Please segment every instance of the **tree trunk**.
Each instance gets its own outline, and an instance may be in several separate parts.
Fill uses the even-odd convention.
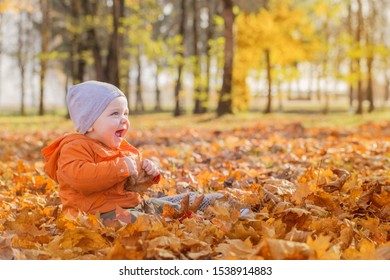
[[[374,103],[373,79],[373,70],[374,52],[371,47],[375,45],[373,34],[376,29],[377,29],[375,25],[375,18],[377,18],[377,14],[376,12],[375,5],[371,0],[369,3],[369,12],[367,20],[367,29],[365,33],[366,39],[366,44],[368,48],[368,57],[366,58],[367,74],[368,78],[367,85],[367,98],[369,102],[369,106],[368,111],[369,113],[373,112],[375,108]]]
[[[70,78],[69,75],[66,75],[65,79],[64,88],[65,95],[64,96],[64,100],[63,100],[65,104],[67,104],[66,102],[67,92],[70,81],[69,83]],[[65,119],[70,119],[69,109],[68,111],[67,109],[67,112],[65,116]]]
[[[265,113],[267,114],[272,112],[272,84],[271,65],[271,56],[270,51],[271,50],[267,49],[265,51],[266,62],[267,80],[268,84],[267,105],[264,112]]]
[[[320,102],[322,98],[322,94],[321,81],[321,71],[320,67],[322,66],[318,65],[317,68],[318,70],[316,74],[317,74],[317,78],[316,80],[317,84],[316,95],[318,101]]]
[[[155,106],[154,110],[158,112],[162,111],[161,104],[161,93],[159,84],[159,80],[160,68],[161,67],[157,57],[156,62],[156,66],[155,83],[155,91],[156,95]]]
[[[328,77],[329,76],[328,72],[329,56],[329,49],[328,51],[330,33],[329,30],[329,19],[328,15],[325,19],[325,20],[323,28],[324,36],[324,43],[326,47],[325,50],[322,62],[322,76],[326,85]],[[326,86],[324,90],[324,105],[322,109],[322,113],[324,114],[328,114],[329,110],[329,90],[327,86]]]
[[[26,116],[25,107],[25,67],[20,65],[20,75],[21,81],[20,85],[21,95],[20,111],[20,115],[24,116],[25,114]]]
[[[205,96],[205,102],[204,107],[206,112],[207,111],[209,106],[208,104],[210,93],[211,70],[211,58],[210,51],[211,49],[210,40],[212,40],[214,36],[215,28],[214,20],[214,16],[216,9],[216,3],[220,2],[219,1],[213,0],[209,0],[208,3],[208,24],[207,33],[205,54],[206,56],[206,75]]]
[[[81,39],[79,32],[73,32],[69,31],[70,43],[70,55],[69,60],[70,68],[71,84],[76,84],[80,83],[84,81],[84,77],[86,65],[86,61],[82,58],[80,54],[87,50],[87,47]],[[72,0],[70,7],[71,19],[71,23],[72,29],[80,25],[82,20],[81,17],[81,5],[80,0]],[[68,119],[71,119],[68,111],[65,117]],[[66,84],[65,92],[67,92],[68,81]],[[66,94],[65,99],[66,101]]]
[[[193,37],[194,43],[193,41],[194,69],[194,114],[202,114],[206,112],[205,103],[207,99],[202,89],[201,60],[199,55],[198,46],[199,39],[198,24],[198,13],[197,0],[192,0],[193,6]]]
[[[177,79],[174,91],[175,103],[174,116],[178,116],[182,115],[181,100],[182,81],[182,77],[184,54],[184,47],[185,31],[186,13],[186,9],[185,5],[186,1],[181,1],[181,16],[180,21],[179,34],[182,38],[181,48],[179,49],[178,54],[179,58],[179,62],[177,70]]]
[[[82,59],[79,54],[83,52],[86,48],[81,40],[80,36],[77,31],[70,34],[71,39],[70,42],[70,70],[72,79],[72,83],[75,84],[79,83],[83,81],[84,71],[86,63]],[[71,24],[75,27],[80,25],[81,8],[80,4],[80,0],[73,0],[71,6]]]
[[[124,0],[112,0],[112,19],[113,21],[112,32],[109,37],[108,48],[106,51],[107,55],[105,57],[102,50],[101,43],[99,40],[96,27],[92,25],[90,25],[86,32],[87,36],[86,46],[92,52],[94,69],[95,69],[95,78],[100,81],[104,81],[115,85],[120,88],[120,58],[123,42],[123,35],[119,32],[120,26],[120,18],[124,16],[125,5],[124,4]],[[81,1],[82,5],[82,9],[86,17],[91,17],[93,22],[94,22],[93,18],[96,17],[96,12],[103,1]]]
[[[194,105],[194,109],[193,113],[196,114],[200,114],[201,98],[201,90],[199,85],[200,81],[200,72],[198,66],[198,61],[200,62],[198,51],[198,29],[197,27],[198,23],[197,18],[198,14],[197,9],[197,0],[192,0],[193,8],[192,6],[193,12],[193,48],[194,66],[193,79],[194,85],[193,83]]]
[[[390,100],[390,79],[389,75],[386,75],[385,82],[385,90],[384,101],[386,102]]]
[[[233,113],[232,102],[232,81],[233,63],[234,51],[233,46],[234,42],[233,37],[233,27],[234,19],[233,8],[233,4],[232,0],[223,0],[224,8],[223,7],[224,29],[225,44],[224,55],[225,60],[224,63],[223,82],[218,104],[217,111],[217,115],[220,116]]]
[[[40,0],[40,4],[42,13],[41,34],[41,54],[46,56],[49,50],[50,25],[50,0]],[[41,68],[40,71],[40,93],[39,106],[39,110],[38,114],[41,116],[45,114],[44,101],[45,78],[47,69],[48,60],[44,57],[40,59]]]
[[[308,80],[309,78],[308,85],[307,98],[308,100],[312,100],[312,96],[314,80],[314,68],[316,68],[312,65],[314,64],[310,64],[309,69],[309,75]]]
[[[329,94],[328,90],[325,90],[324,95],[324,106],[322,112],[325,115],[329,113]]]
[[[287,83],[287,98],[288,100],[292,100],[293,99],[292,90],[292,80],[290,79]]]
[[[141,55],[141,48],[139,44],[138,47],[138,51],[136,59],[137,61],[137,72],[136,91],[136,98],[135,111],[138,112],[143,112],[144,110],[144,106],[142,94],[142,74]]]
[[[94,64],[96,79],[100,81],[109,81],[105,73],[103,65],[103,60],[101,52],[101,48],[97,36],[96,31],[94,26],[90,26],[87,31],[87,43],[88,47],[92,52]],[[85,16],[89,17],[94,18],[100,2],[98,1],[91,3],[88,1],[81,1],[83,9]]]
[[[112,14],[113,20],[113,31],[111,35],[108,55],[107,56],[107,60],[105,72],[107,77],[108,82],[115,85],[120,88],[120,63],[121,45],[123,41],[123,35],[120,35],[119,31],[120,23],[120,18],[124,18],[124,0],[113,0]]]
[[[281,113],[283,112],[283,98],[281,85],[281,81],[279,78],[277,82],[278,98],[278,112]]]
[[[126,96],[128,102],[129,112],[131,112],[131,90],[132,86],[130,78],[130,74],[132,62],[132,56],[130,52],[125,56],[127,56],[126,59],[127,60],[126,65],[127,65],[126,72],[127,72],[126,75],[124,89],[124,93]]]
[[[353,17],[352,9],[352,5],[351,1],[349,1],[348,8],[348,30],[349,34],[353,35],[353,30],[352,15]],[[352,113],[353,109],[354,91],[354,86],[353,82],[350,82],[349,87],[349,102],[350,110]],[[353,73],[354,73],[354,59],[352,58],[350,59],[349,68],[350,74]]]
[[[22,116],[25,115],[25,75],[26,59],[27,55],[26,50],[26,45],[23,39],[23,38],[26,34],[24,33],[26,32],[24,22],[24,16],[25,12],[26,11],[22,10],[19,15],[18,28],[18,36],[17,55],[17,59],[19,68],[20,78],[20,90],[21,94],[20,109],[20,113]]]
[[[357,108],[355,112],[357,114],[362,114],[363,112],[363,96],[362,85],[361,64],[360,57],[356,58],[356,71],[358,75],[357,94],[358,104]],[[363,30],[363,25],[362,4],[361,0],[357,0],[358,6],[358,24],[356,32],[356,42],[360,48],[361,35]]]
[[[374,104],[373,89],[372,67],[373,62],[373,58],[372,57],[368,57],[370,58],[367,58],[367,69],[368,73],[367,90],[367,98],[369,102],[369,106],[368,111],[369,113],[373,112],[375,108]]]

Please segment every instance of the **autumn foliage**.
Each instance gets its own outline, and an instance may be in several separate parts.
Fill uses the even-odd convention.
[[[202,194],[219,191],[228,193],[251,211],[243,217],[237,208],[226,199],[219,200],[204,213],[189,210],[185,213],[164,209],[163,215],[141,215],[135,223],[127,224],[120,221],[105,224],[95,215],[81,215],[74,217],[61,213],[57,184],[48,179],[42,170],[41,148],[64,132],[60,131],[13,133],[0,131],[0,259],[390,259],[390,122],[364,124],[358,127],[345,129],[328,127],[316,128],[303,127],[300,123],[261,124],[230,130],[195,129],[159,129],[129,132],[128,140],[143,151],[144,156],[159,161],[163,177],[160,183],[144,195],[152,197],[194,191]]]

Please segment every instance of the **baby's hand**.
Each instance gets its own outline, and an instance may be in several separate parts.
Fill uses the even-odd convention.
[[[147,159],[144,159],[143,161],[142,168],[145,170],[146,174],[152,177],[156,177],[160,173],[156,165],[151,161]]]
[[[129,156],[124,158],[129,167],[129,171],[130,175],[127,179],[125,183],[125,190],[135,192],[143,192],[147,191],[150,186],[154,184],[154,180],[160,173],[158,169],[155,164],[151,161],[146,159],[142,159],[142,155],[135,156]]]
[[[135,159],[131,156],[128,156],[124,158],[126,164],[130,175],[132,177],[138,177],[139,173],[138,172],[137,163]]]

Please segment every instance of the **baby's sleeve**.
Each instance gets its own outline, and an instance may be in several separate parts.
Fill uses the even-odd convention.
[[[119,182],[124,181],[129,175],[127,166],[123,158],[115,158],[111,160],[100,162],[94,162],[94,158],[87,149],[83,149],[82,147],[74,145],[66,145],[62,149],[58,164],[57,176],[60,180],[75,189],[81,193],[86,194],[103,191],[109,189]]]

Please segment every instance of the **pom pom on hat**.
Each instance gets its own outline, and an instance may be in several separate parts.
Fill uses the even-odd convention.
[[[112,100],[121,96],[125,97],[122,91],[112,84],[96,81],[87,81],[70,87],[67,94],[66,99],[70,117],[79,133],[84,134],[91,128],[93,124],[106,108]]]

